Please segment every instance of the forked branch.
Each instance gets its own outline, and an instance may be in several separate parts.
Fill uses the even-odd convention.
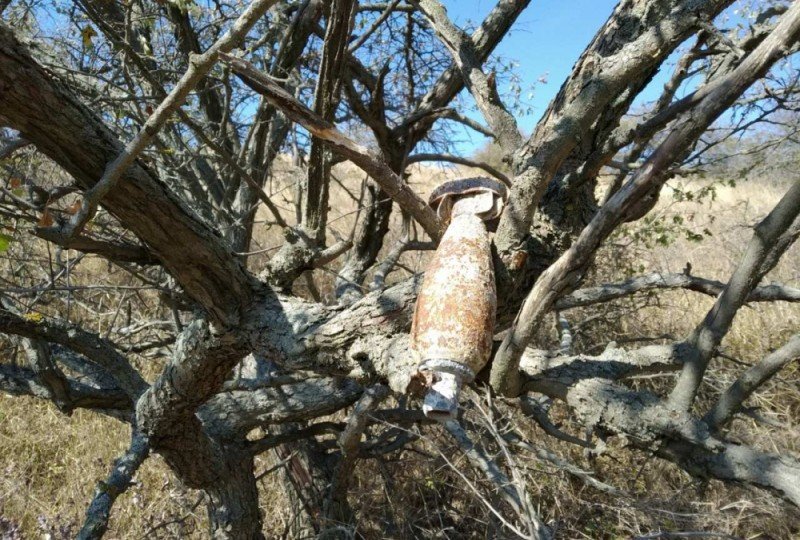
[[[261,94],[273,105],[293,121],[301,125],[314,135],[328,144],[332,150],[351,161],[372,177],[402,209],[406,211],[416,219],[433,239],[438,240],[441,234],[441,225],[435,213],[382,159],[343,134],[331,123],[324,120],[288,93],[269,77],[261,72],[246,60],[222,53],[221,59],[229,64],[246,84]]]
[[[669,176],[669,167],[687,153],[696,139],[755,81],[763,76],[800,36],[800,4],[794,4],[782,18],[773,33],[754,50],[748,58],[694,108],[690,110],[625,186],[612,196],[583,230],[573,244],[543,273],[526,299],[493,362],[491,377],[491,383],[498,392],[508,395],[515,395],[520,391],[519,359],[533,337],[535,330],[542,318],[562,295],[569,292],[578,284],[600,245],[619,224],[638,201],[660,189]],[[694,375],[690,384],[700,384]]]
[[[702,322],[687,340],[696,352],[686,364],[670,396],[671,405],[682,410],[688,410],[694,400],[710,360],[723,338],[727,333],[738,311],[767,272],[771,270],[800,233],[800,183],[795,182],[769,214],[758,224],[743,256],[725,288]],[[800,13],[800,9],[794,9],[794,13]]]
[[[136,136],[126,145],[124,149],[106,168],[101,179],[89,190],[85,193],[82,204],[65,226],[42,231],[43,235],[53,236],[54,238],[69,239],[80,233],[88,221],[92,219],[101,200],[114,186],[152,140],[169,118],[183,103],[190,92],[200,83],[215,64],[220,53],[229,51],[242,40],[250,29],[258,20],[277,0],[254,0],[237,19],[229,30],[204,53],[190,57],[188,69],[166,97],[157,107]]]
[[[475,51],[470,37],[450,20],[443,5],[436,0],[420,0],[414,2],[422,11],[451,55],[463,78],[465,84],[477,103],[480,110],[493,132],[496,140],[505,153],[509,155],[522,145],[523,139],[515,119],[504,106],[499,96],[495,82],[492,77],[486,75],[482,69],[482,64]]]
[[[791,362],[800,358],[800,334],[794,336],[783,346],[766,356],[762,361],[747,369],[720,397],[716,403],[703,419],[712,429],[716,429],[724,425],[740,410],[745,400],[782,368]]]

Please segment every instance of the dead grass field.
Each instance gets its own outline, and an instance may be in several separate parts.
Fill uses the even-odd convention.
[[[629,538],[661,531],[709,531],[750,539],[786,539],[800,537],[800,511],[762,491],[697,481],[670,465],[627,450],[621,441],[611,441],[605,454],[589,459],[573,447],[548,439],[540,429],[521,419],[515,420],[528,439],[597,472],[598,478],[628,492],[630,496],[615,497],[592,490],[564,473],[532,457],[521,456],[517,465],[544,520],[556,526],[557,538]],[[128,429],[118,421],[80,411],[67,418],[53,407],[32,399],[0,397],[0,538],[71,538],[78,530],[96,481],[106,476],[111,462],[128,443]],[[381,538],[380,528],[389,507],[395,516],[396,538],[481,538],[489,514],[464,483],[444,464],[436,448],[455,456],[433,427],[417,446],[431,454],[409,453],[382,465],[372,461],[360,466],[351,501],[363,520],[357,531],[368,538]],[[640,271],[681,272],[689,261],[695,275],[726,281],[750,234],[750,228],[780,197],[785,187],[751,179],[734,188],[719,187],[715,200],[674,202],[672,188],[665,189],[655,214],[674,224],[673,215],[685,216],[684,226],[692,231],[712,233],[699,242],[689,241],[680,231],[669,245],[626,244],[634,229],[646,232],[642,223],[635,224],[599,257],[601,267],[592,280],[624,279],[628,268]],[[634,346],[666,336],[683,337],[702,317],[714,300],[693,292],[677,291],[624,301],[568,315],[577,328],[579,347],[588,351],[614,339],[622,346]],[[136,476],[137,484],[117,500],[107,538],[203,538],[206,514],[199,493],[180,487],[157,455],[147,461]],[[722,347],[730,360],[717,358],[712,366],[714,377],[704,390],[702,402],[732,381],[744,364],[753,363],[798,330],[800,306],[787,304],[755,305],[742,310]],[[800,370],[795,362],[750,401],[773,426],[746,419],[735,421],[733,436],[764,449],[800,455]],[[260,479],[267,537],[280,537],[292,512],[276,474]],[[345,237],[355,216],[356,204],[342,187],[332,187],[330,223]],[[796,245],[767,279],[798,286],[800,279],[800,250]],[[411,179],[416,189],[425,194],[445,176],[462,175],[465,171],[419,168]],[[280,246],[280,232],[257,228],[253,250]],[[337,167],[335,174],[357,198],[360,175],[348,167]],[[105,263],[88,259],[80,269],[88,283],[103,276]],[[273,186],[278,202],[291,215],[291,182]],[[335,267],[314,273],[323,296],[331,292]],[[668,387],[673,376],[636,381],[657,391]],[[421,267],[425,257],[411,252],[401,260],[411,271]],[[696,190],[708,184],[699,181],[672,183],[680,188]],[[263,264],[270,252],[249,257],[251,268]],[[268,455],[257,460],[257,472],[272,466]],[[388,492],[381,477],[390,475],[396,489]],[[110,314],[96,323],[99,330],[112,323]],[[389,281],[401,279],[408,271],[398,269]],[[292,178],[291,171],[275,171],[278,177]],[[157,373],[157,364],[145,367],[150,375]],[[393,232],[386,244],[391,245],[400,235]],[[581,323],[581,317],[595,317],[594,322]],[[565,429],[574,429],[564,414]],[[607,260],[617,261],[610,270]],[[544,328],[544,337],[554,333]]]

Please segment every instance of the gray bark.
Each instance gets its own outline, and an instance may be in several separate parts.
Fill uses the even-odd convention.
[[[598,120],[614,126],[628,106],[619,106],[630,101],[637,93],[635,89],[646,83],[666,57],[703,21],[711,21],[730,1],[665,2],[640,0],[626,0],[619,5],[578,61],[531,137],[515,156],[514,170],[517,174],[509,205],[501,220],[495,242],[501,258],[512,274],[520,270],[514,260],[521,243],[530,230],[533,214],[547,186],[574,147],[584,140],[584,134],[595,134],[593,126]],[[615,114],[605,119],[610,106]]]
[[[747,88],[773,65],[797,39],[800,34],[800,6],[794,6],[782,18],[775,31],[765,40],[713,91],[706,96],[670,133],[628,183],[601,208],[575,241],[539,279],[524,303],[511,330],[507,335],[494,361],[491,382],[499,392],[512,395],[519,391],[518,360],[532,338],[534,330],[541,319],[552,307],[557,298],[575,288],[600,245],[634,206],[646,196],[659,190],[669,176],[668,167],[685,156],[694,142]],[[687,364],[679,392],[684,400],[688,397],[684,389],[697,383],[696,374],[705,370],[700,362],[695,369]],[[512,219],[513,209],[509,208],[502,219]],[[750,292],[752,285],[743,295],[742,302]],[[503,235],[502,227],[498,232],[498,237]]]
[[[94,497],[86,513],[86,519],[77,537],[78,540],[90,540],[102,538],[107,530],[111,509],[117,497],[129,487],[136,472],[147,456],[149,449],[147,440],[134,430],[132,434],[130,446],[123,456],[114,462],[113,469],[106,480],[98,483]]]
[[[250,298],[254,284],[238,260],[216,234],[178,200],[168,187],[143,165],[137,163],[126,170],[115,188],[102,199],[106,209],[134,232],[150,246],[153,252],[179,281],[189,295],[193,297],[220,321],[231,324],[238,320],[241,310]],[[8,27],[0,25],[0,72],[4,73],[0,86],[0,108],[4,117],[42,152],[65,168],[84,189],[91,188],[102,175],[106,164],[114,160],[123,149],[122,144],[103,124],[100,119],[34,60]],[[33,91],[39,98],[34,101],[29,98]]]
[[[209,498],[210,535],[216,538],[259,538],[262,520],[253,468],[253,453],[276,450],[307,516],[296,528],[324,535],[351,521],[347,485],[361,457],[380,455],[382,449],[360,441],[370,424],[389,418],[406,426],[423,420],[416,410],[376,410],[388,387],[397,394],[416,394],[427,385],[411,354],[407,335],[421,276],[368,294],[362,286],[381,249],[394,202],[420,222],[435,241],[441,229],[437,217],[402,177],[411,153],[440,118],[454,119],[495,136],[508,154],[515,149],[513,199],[495,240],[502,301],[500,321],[513,317],[532,279],[540,277],[490,368],[479,376],[507,394],[535,391],[565,402],[585,427],[618,435],[698,476],[728,480],[771,489],[800,506],[800,467],[794,460],[728,442],[719,433],[748,397],[797,354],[797,338],[745,372],[701,421],[687,411],[710,358],[740,306],[749,301],[798,300],[798,290],[782,285],[755,286],[797,237],[798,186],[756,232],[756,239],[728,285],[688,275],[646,276],[574,292],[600,243],[623,221],[643,209],[710,123],[796,43],[800,28],[800,7],[794,4],[771,34],[757,38],[689,100],[663,109],[682,116],[671,134],[638,172],[597,211],[591,189],[596,171],[615,149],[618,121],[670,52],[687,37],[705,27],[730,1],[624,0],[582,56],[531,138],[525,144],[482,66],[528,1],[500,1],[471,37],[452,25],[437,2],[419,1],[455,60],[417,102],[412,80],[408,115],[387,124],[387,68],[375,76],[353,53],[396,10],[404,12],[406,45],[414,43],[416,14],[398,3],[369,6],[385,13],[349,48],[353,2],[344,0],[331,6],[313,111],[282,86],[295,67],[304,67],[303,50],[326,4],[311,0],[276,13],[276,21],[294,17],[268,69],[272,77],[233,57],[227,59],[264,98],[244,141],[227,122],[231,106],[204,73],[190,79],[198,84],[200,107],[213,132],[181,110],[176,112],[202,144],[213,150],[223,165],[175,166],[198,183],[181,187],[158,177],[155,166],[131,152],[101,202],[142,245],[79,236],[59,244],[123,263],[162,266],[199,308],[188,325],[176,314],[176,326],[183,329],[165,369],[152,384],[147,384],[114,342],[56,319],[29,320],[5,306],[0,312],[0,330],[24,338],[32,367],[0,365],[0,390],[52,400],[66,411],[83,406],[130,422],[187,486],[202,489]],[[94,188],[125,146],[58,76],[38,63],[10,29],[0,25],[0,118],[68,172],[85,191]],[[611,347],[597,356],[547,352],[529,349],[535,324],[552,311],[604,302],[640,291],[680,287],[721,297],[707,319],[688,342],[627,351]],[[232,252],[248,247],[258,199],[269,207],[278,225],[287,225],[261,188],[290,126],[289,119],[307,127],[313,135],[311,165],[301,204],[301,241],[290,240],[257,279]],[[329,161],[323,143],[370,173],[350,254],[337,287],[341,302],[336,307],[293,298],[261,282],[267,279],[287,292],[297,276],[346,252],[349,242],[324,249]],[[85,538],[102,535],[112,505],[145,456],[136,440],[108,479],[111,491],[99,490],[87,513]],[[125,15],[115,6],[86,2],[88,13],[135,65],[160,100],[169,81],[150,73],[138,43],[123,43]],[[528,512],[531,532],[545,534],[520,491],[489,455],[472,444],[465,432],[453,429],[457,442],[489,480],[499,484],[517,512]],[[337,130],[335,113],[341,84],[347,92],[349,112],[373,130],[382,153],[371,153]],[[620,382],[635,375],[683,370],[673,407],[653,394],[626,389]],[[169,5],[181,53],[190,59],[202,46],[189,16]],[[448,106],[465,85],[475,96],[490,128],[466,120]],[[231,378],[234,368],[250,353],[280,366],[281,372]],[[410,239],[406,235],[376,272],[373,288],[379,290]],[[584,447],[590,443],[564,433],[545,414],[534,414],[550,435]],[[295,426],[356,404],[346,426],[330,421]],[[584,192],[545,188],[581,172]],[[134,145],[139,153],[166,117],[163,110]],[[328,452],[314,437],[337,432],[339,452]],[[246,434],[257,427],[270,430],[260,441],[246,442]],[[223,239],[208,219],[234,225]],[[185,205],[181,189],[202,203],[195,210]],[[366,87],[373,103],[363,104],[354,84]],[[670,102],[681,76],[680,71],[662,102]],[[581,202],[579,209],[564,217],[570,201]],[[543,219],[533,224],[533,211],[541,206]],[[589,224],[568,249],[578,227]],[[186,143],[172,132],[164,140]],[[407,46],[405,66],[414,75]],[[289,459],[289,445],[301,451]]]
[[[771,212],[755,227],[753,236],[740,262],[723,291],[705,318],[688,339],[696,350],[694,358],[686,364],[672,392],[670,399],[673,406],[686,410],[691,406],[709,362],[724,336],[728,331],[739,309],[745,302],[755,287],[775,265],[782,254],[793,244],[800,232],[800,184],[795,182]],[[800,33],[800,8],[793,13],[797,20],[788,19],[792,11],[787,13],[785,22],[796,22],[795,32]]]

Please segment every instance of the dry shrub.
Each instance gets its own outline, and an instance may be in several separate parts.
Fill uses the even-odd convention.
[[[551,438],[510,404],[496,400],[496,427],[511,427],[536,448],[548,449],[625,493],[616,497],[599,491],[529,451],[515,448],[513,467],[543,519],[555,528],[558,538],[628,538],[660,531],[711,531],[749,538],[789,539],[800,532],[800,511],[763,491],[692,478],[672,465],[625,447],[625,441],[610,439],[600,455],[589,455],[580,448]],[[69,538],[77,532],[96,483],[128,443],[129,429],[116,420],[80,411],[67,418],[50,405],[31,399],[0,396],[0,535],[34,537]],[[404,451],[361,462],[353,480],[350,500],[358,518],[355,533],[365,538],[481,538],[507,534],[486,502],[513,516],[507,504],[485,498],[492,490],[439,426],[422,426],[413,433],[416,438]],[[729,276],[750,234],[750,228],[777,200],[785,187],[751,179],[736,188],[716,186],[715,199],[687,200],[685,194],[709,188],[709,180],[678,181],[665,190],[654,214],[660,221],[632,223],[602,251],[587,284],[615,281],[644,272],[681,272],[690,262],[693,274],[724,281]],[[597,354],[610,340],[627,347],[682,337],[699,321],[714,300],[694,292],[671,291],[639,296],[565,313],[573,325],[577,350]],[[108,538],[204,538],[206,514],[200,494],[179,485],[158,456],[148,460],[136,476],[136,484],[115,504]],[[726,358],[716,358],[698,406],[705,406],[748,365],[758,360],[796,331],[800,307],[789,304],[756,304],[743,309],[722,345]],[[799,366],[792,364],[749,401],[772,426],[746,417],[734,421],[731,437],[759,447],[798,455],[798,413],[800,409]],[[345,238],[354,223],[362,175],[349,164],[336,166],[331,194],[330,224]],[[282,537],[296,509],[292,507],[279,476],[273,473],[259,477],[267,537]],[[484,388],[470,393],[466,419],[477,428],[473,433],[507,471],[510,466],[478,411],[487,405]],[[251,269],[258,270],[284,239],[277,228],[268,226],[269,215],[260,211],[252,250],[266,250],[247,258]],[[74,271],[75,283],[128,283],[128,276],[91,256]],[[300,173],[281,159],[269,190],[290,217],[293,183]],[[121,297],[111,297],[102,312],[73,304],[75,318],[103,333],[111,324]],[[469,173],[465,170],[416,167],[410,180],[418,192],[426,194],[444,178]],[[800,251],[796,245],[767,279],[792,284],[797,283]],[[135,309],[140,316],[169,318],[152,290],[136,293]],[[394,282],[424,268],[428,253],[407,252],[388,281]],[[339,261],[313,275],[323,298],[330,298]],[[550,412],[565,431],[584,437],[564,406],[556,404]],[[675,378],[671,375],[634,381],[657,392],[667,392]],[[163,364],[152,355],[136,356],[137,364],[151,380]],[[399,239],[401,221],[397,211],[383,253]],[[275,459],[267,453],[256,460],[258,475],[274,469]],[[541,345],[558,343],[553,325],[541,328]],[[302,279],[298,281],[298,294],[309,294]],[[43,245],[26,247],[43,257]]]

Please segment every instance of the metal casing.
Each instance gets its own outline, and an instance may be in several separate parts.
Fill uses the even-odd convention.
[[[417,300],[411,331],[412,349],[420,362],[422,370],[457,371],[468,381],[486,365],[491,353],[497,299],[492,264],[489,236],[483,220],[475,214],[463,213],[453,217],[426,272],[423,284]]]

